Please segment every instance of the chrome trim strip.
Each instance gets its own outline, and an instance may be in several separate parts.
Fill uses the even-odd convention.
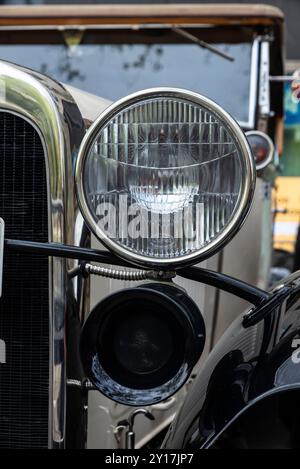
[[[154,88],[135,93],[121,99],[107,108],[97,119],[87,132],[81,144],[76,167],[76,189],[79,202],[83,215],[90,229],[103,244],[122,258],[138,265],[146,265],[154,267],[179,267],[196,263],[210,257],[228,243],[240,228],[245,220],[251,206],[255,187],[255,167],[251,150],[244,133],[236,121],[223,109],[211,100],[196,93],[175,88]],[[238,146],[243,154],[246,171],[243,175],[243,193],[240,200],[240,205],[231,221],[221,234],[207,246],[202,248],[196,253],[188,254],[176,259],[166,259],[149,258],[129,251],[116,243],[103,232],[95,222],[89,210],[85,195],[83,177],[83,172],[85,160],[94,141],[101,128],[105,126],[110,120],[122,110],[145,99],[167,97],[183,99],[202,106],[215,114],[230,130],[235,137]]]
[[[45,151],[49,198],[48,196],[49,218],[49,241],[66,244],[71,244],[75,242],[75,232],[76,202],[73,181],[73,172],[72,159],[77,156],[78,147],[71,132],[71,125],[78,125],[77,130],[80,136],[80,123],[81,116],[71,96],[62,86],[48,78],[24,68],[0,61],[0,107],[6,111],[18,114],[36,128],[45,147]],[[65,446],[66,383],[65,317],[67,308],[67,293],[68,286],[67,269],[73,267],[75,263],[59,258],[49,258],[49,308],[50,330],[50,368],[49,419],[49,448],[61,448]],[[73,120],[67,121],[72,105],[76,111]]]
[[[249,99],[249,111],[248,122],[238,122],[242,127],[246,129],[251,129],[255,128],[255,121],[257,105],[258,80],[259,64],[259,46],[260,42],[259,39],[255,39],[252,49],[251,68],[250,82]]]
[[[270,75],[270,43],[267,41],[262,41],[261,46],[260,74],[259,77],[259,110],[260,118],[268,118],[270,115],[270,109],[271,105],[270,100],[270,81],[269,77]]]

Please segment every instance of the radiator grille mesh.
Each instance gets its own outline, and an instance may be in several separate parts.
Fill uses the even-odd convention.
[[[5,253],[4,262],[4,272],[3,295],[0,301],[0,339],[6,342],[6,364],[0,364],[0,448],[43,448],[48,446],[49,359],[49,324],[48,259],[25,254]],[[38,133],[29,123],[20,117],[6,112],[0,112],[0,215],[6,222],[5,238],[30,240],[48,242],[47,183],[44,150]]]

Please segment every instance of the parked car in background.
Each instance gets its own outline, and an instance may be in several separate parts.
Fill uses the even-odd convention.
[[[236,140],[245,144],[246,135],[256,161],[257,179],[253,202],[247,221],[241,226],[252,199],[253,180],[245,178],[245,187],[240,188],[238,194],[249,188],[238,222],[217,251],[196,259],[202,268],[229,275],[261,289],[268,288],[272,251],[272,224],[271,191],[276,172],[276,159],[282,148],[283,114],[283,84],[269,79],[283,74],[284,53],[283,42],[284,15],[275,7],[252,5],[217,5],[75,5],[0,7],[0,64],[2,154],[0,162],[3,181],[0,197],[0,215],[5,221],[5,238],[40,243],[52,242],[82,248],[105,249],[80,212],[74,184],[74,173],[84,135],[94,132],[98,115],[107,112],[112,102],[143,89],[186,89],[211,99],[237,121]],[[113,448],[124,447],[134,409],[119,399],[117,403],[83,384],[86,377],[79,360],[79,334],[90,312],[102,299],[131,286],[131,277],[127,280],[78,275],[78,261],[62,260],[59,251],[49,251],[50,259],[20,252],[5,257],[3,295],[0,301],[0,338],[6,346],[6,363],[0,366],[0,447],[72,447]],[[183,288],[203,315],[206,331],[205,347],[186,384],[160,402],[153,401],[147,408],[154,420],[140,416],[136,420],[136,447],[142,447],[152,442],[167,429],[208,354],[230,324],[250,304],[245,296],[234,295],[216,283],[176,277],[176,283]],[[208,114],[205,124],[210,133],[204,136],[212,147],[220,144],[221,136],[213,134],[215,119]],[[224,125],[223,144],[235,143],[234,132],[229,143]],[[135,197],[139,200],[145,196],[133,185]],[[167,97],[180,100],[174,91],[170,95],[165,91]],[[164,95],[164,91],[157,91],[153,99]],[[224,178],[229,177],[230,169],[226,168]],[[141,405],[137,400],[136,410],[149,404]],[[216,179],[214,191],[220,181]]]

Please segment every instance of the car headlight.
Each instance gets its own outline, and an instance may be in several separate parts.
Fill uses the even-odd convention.
[[[275,147],[273,142],[270,137],[266,134],[260,131],[250,131],[246,133],[247,139],[253,154],[256,166],[256,170],[259,171],[265,168],[273,161],[275,152]]]
[[[250,207],[255,185],[255,172],[253,158],[245,135],[234,119],[215,103],[199,94],[177,89],[161,88],[139,92],[118,101],[102,113],[87,133],[82,143],[76,167],[76,184],[79,203],[88,226],[104,244],[118,255],[137,264],[164,267],[191,264],[210,256],[230,240],[243,223]]]

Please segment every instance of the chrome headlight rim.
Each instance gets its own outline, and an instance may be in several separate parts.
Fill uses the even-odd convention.
[[[244,132],[233,117],[220,106],[210,99],[197,93],[179,88],[160,87],[143,90],[129,95],[115,102],[102,112],[88,130],[81,144],[76,164],[75,175],[75,184],[78,202],[82,214],[90,230],[101,243],[112,252],[119,257],[134,265],[152,268],[169,269],[177,269],[198,263],[212,256],[219,251],[234,237],[244,224],[252,204],[256,179],[256,170],[252,152]],[[228,224],[220,234],[207,245],[196,251],[176,258],[153,258],[132,252],[108,237],[98,226],[91,213],[85,196],[84,181],[84,173],[85,163],[91,148],[102,129],[119,113],[133,105],[145,100],[155,99],[166,98],[186,100],[192,104],[204,107],[224,123],[231,133],[244,158],[245,171],[242,175],[242,182],[243,192],[240,198],[240,202]]]

